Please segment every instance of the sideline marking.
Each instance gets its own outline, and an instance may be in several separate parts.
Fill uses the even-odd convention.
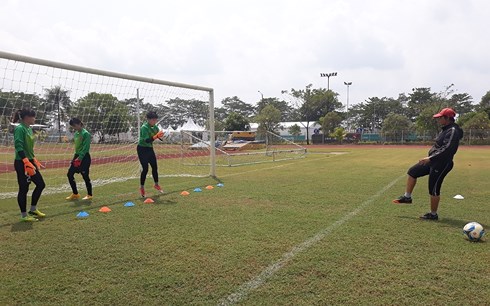
[[[270,265],[255,277],[239,286],[235,292],[220,300],[218,305],[233,305],[241,301],[248,296],[250,292],[256,289],[262,285],[297,255],[315,245],[323,239],[335,229],[351,219],[361,212],[361,211],[394,185],[405,176],[405,174],[395,179],[375,194],[361,204],[355,209],[307,240],[295,246],[289,251],[283,254],[280,259]]]

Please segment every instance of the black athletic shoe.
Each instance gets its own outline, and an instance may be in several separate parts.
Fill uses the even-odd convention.
[[[393,200],[393,203],[398,204],[412,204],[412,198],[410,197],[406,197],[403,195],[401,196],[397,199]]]
[[[436,213],[435,215],[429,212],[429,213],[426,214],[422,216],[420,216],[420,219],[429,220],[438,220],[438,216]]]

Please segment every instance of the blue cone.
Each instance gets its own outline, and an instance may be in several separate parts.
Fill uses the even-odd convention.
[[[132,202],[127,202],[123,205],[126,207],[131,207],[136,205]]]
[[[202,192],[202,189],[200,188],[196,188],[195,187],[194,192]]]
[[[82,211],[77,214],[77,218],[85,218],[89,216],[89,213],[85,212],[86,211]]]
[[[215,186],[220,187],[224,187],[224,184],[223,183],[219,183]]]

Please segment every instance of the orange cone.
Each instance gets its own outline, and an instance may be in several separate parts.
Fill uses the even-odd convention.
[[[150,199],[152,198],[149,198],[145,199],[144,203],[149,204],[154,203],[154,200]]]
[[[187,191],[182,191],[180,194],[183,196],[188,196],[190,193]]]
[[[214,187],[210,185],[206,186],[207,191],[208,190],[210,190],[214,189]]]
[[[110,207],[104,206],[100,208],[99,211],[99,212],[106,213],[111,212],[111,209],[109,208]]]

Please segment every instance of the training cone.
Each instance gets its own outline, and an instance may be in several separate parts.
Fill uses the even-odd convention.
[[[452,198],[456,199],[458,199],[461,200],[465,198],[463,196],[458,194],[459,195],[457,195]]]
[[[188,196],[190,193],[187,191],[182,191],[180,194],[183,196]]]
[[[145,204],[149,204],[154,203],[154,200],[150,198],[147,198],[144,202]]]
[[[106,213],[111,212],[111,209],[109,208],[110,207],[104,206],[100,208],[99,211],[99,212]]]
[[[89,213],[85,212],[86,211],[82,211],[78,213],[76,217],[79,218],[85,218],[89,216]]]
[[[214,189],[214,187],[210,185],[206,186],[207,191],[208,190],[210,190]]]
[[[136,205],[132,202],[127,202],[123,205],[126,207],[131,207]]]
[[[215,186],[220,187],[224,187],[224,184],[223,183],[219,183]]]
[[[194,192],[202,192],[202,189],[200,188],[196,188],[195,187]]]

